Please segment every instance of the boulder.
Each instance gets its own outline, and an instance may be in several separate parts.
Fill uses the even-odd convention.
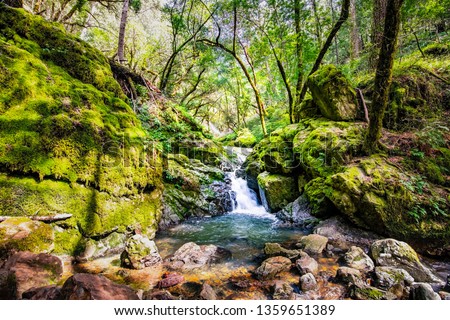
[[[6,286],[4,290],[0,289],[0,298],[9,299],[21,299],[24,292],[32,288],[37,288],[56,283],[61,278],[63,271],[63,266],[61,260],[54,256],[45,253],[37,254],[30,252],[18,252],[9,258],[1,270],[0,285],[3,281]]]
[[[300,287],[302,291],[306,291],[315,290],[317,287],[317,282],[313,274],[309,273],[302,275],[300,279]]]
[[[184,282],[185,280],[185,278],[180,274],[173,272],[169,273],[165,273],[163,276],[162,280],[159,281],[157,285],[158,288],[167,288],[172,287]]]
[[[59,300],[62,298],[61,295],[61,288],[56,286],[57,285],[50,285],[52,286],[48,286],[37,288],[33,288],[26,291],[22,294],[22,299],[27,300]]]
[[[349,292],[349,296],[353,299],[360,300],[394,300],[398,297],[390,293],[377,288],[370,286],[366,286],[354,285],[350,288]]]
[[[441,298],[439,294],[435,293],[432,287],[429,283],[414,283],[411,288],[410,297],[410,299],[415,300],[441,300]]]
[[[280,256],[268,258],[255,270],[255,276],[260,280],[266,280],[275,278],[278,274],[282,272],[287,271],[291,268],[292,264],[290,259]]]
[[[245,129],[242,129],[237,132],[237,136],[234,142],[234,145],[238,147],[248,148],[252,148],[256,143],[257,141],[255,137],[248,128],[243,128]]]
[[[360,270],[355,269],[347,267],[339,267],[337,271],[336,276],[336,280],[343,283],[347,284],[351,284],[359,286],[363,286],[364,284]]]
[[[112,255],[119,254],[125,249],[126,235],[122,233],[113,232],[109,235],[99,240],[89,239],[85,242],[85,248],[83,252],[76,259],[81,262],[88,261]]]
[[[299,250],[290,250],[282,247],[280,244],[276,243],[266,243],[264,249],[264,251],[265,255],[269,257],[280,256],[286,257],[292,260],[294,260],[301,256],[301,251]]]
[[[294,291],[292,287],[289,283],[282,281],[278,280],[274,282],[273,289],[273,299],[276,300],[291,300],[293,297],[293,293]]]
[[[363,272],[369,272],[373,270],[375,266],[374,267],[374,263],[370,258],[361,248],[354,246],[352,246],[349,251],[344,254],[343,259],[345,263],[345,264],[352,268],[359,270]]]
[[[290,203],[281,210],[276,213],[276,216],[281,220],[292,224],[301,227],[305,227],[313,225],[318,223],[318,219],[310,214],[308,202],[305,197],[299,196],[294,202]]]
[[[337,121],[350,121],[356,119],[358,111],[358,105],[356,93],[350,83],[345,77],[342,72],[332,65],[325,65],[320,68],[308,78],[307,84],[310,90],[314,102],[319,108],[322,115],[329,119]]]
[[[141,269],[155,265],[162,262],[162,258],[159,254],[158,249],[154,241],[150,240],[146,237],[139,234],[135,234],[127,240],[124,250],[121,255],[121,262],[122,266],[134,269]]]
[[[325,237],[317,234],[312,234],[302,237],[298,244],[295,245],[310,254],[318,254],[322,253],[324,249],[325,249],[328,242],[328,238]]]
[[[303,252],[302,253],[300,259],[296,260],[295,264],[301,275],[303,275],[309,273],[316,275],[318,272],[318,264],[316,260],[310,257],[307,253]]]
[[[227,259],[231,257],[231,253],[229,250],[213,245],[198,245],[192,242],[190,242],[185,244],[181,247],[171,256],[166,259],[165,262],[168,267],[174,270],[181,270],[185,271],[203,267],[213,263],[216,263]]]
[[[434,282],[443,283],[443,281],[438,278],[426,267],[421,263],[417,254],[407,243],[392,239],[382,239],[374,242],[371,247],[370,254],[374,260],[377,266],[382,266],[393,267],[403,269],[409,273],[417,282]]]
[[[258,181],[259,191],[262,203],[266,210],[270,212],[276,212],[280,210],[285,206],[296,199],[299,195],[296,180],[292,177],[285,176],[277,174],[271,174],[268,172],[264,172],[258,175]]]
[[[43,253],[50,252],[54,246],[54,233],[52,227],[49,225],[39,221],[34,221],[24,217],[15,217],[13,218],[9,218],[0,224],[0,256],[11,250],[22,251],[27,251],[35,253]]]
[[[391,288],[396,285],[407,286],[411,286],[415,279],[406,271],[402,269],[391,267],[375,267],[375,278],[376,278],[375,282],[377,286],[387,290]]]
[[[217,296],[215,291],[214,290],[210,285],[205,282],[206,283],[203,283],[201,291],[199,295],[201,300],[217,300]]]
[[[138,300],[139,298],[135,292],[130,288],[124,285],[117,284],[101,275],[78,273],[67,279],[62,288],[61,295],[63,300]]]

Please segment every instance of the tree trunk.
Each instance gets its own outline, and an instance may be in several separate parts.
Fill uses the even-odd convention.
[[[322,45],[322,30],[319,17],[317,5],[316,0],[312,0],[312,4],[313,12],[315,18],[316,24],[315,22],[316,35],[319,47],[323,46]]]
[[[372,19],[371,36],[372,46],[369,58],[369,65],[373,70],[377,65],[377,61],[383,38],[383,28],[386,15],[386,8],[388,0],[374,0],[374,3]]]
[[[3,2],[7,5],[11,7],[18,8],[22,8],[23,6],[23,0],[3,0]]]
[[[376,153],[379,149],[379,139],[381,138],[383,117],[387,106],[390,87],[392,80],[392,71],[397,44],[398,36],[400,28],[401,16],[401,7],[404,0],[388,0],[387,5],[387,14],[385,19],[384,30],[377,66],[374,87],[374,95],[372,103],[372,113],[370,117],[370,122],[368,134],[365,143],[365,151],[369,154]]]
[[[351,37],[351,60],[358,59],[361,48],[361,39],[357,22],[356,4],[356,0],[351,0],[350,3],[350,15],[351,31],[350,29]]]
[[[334,39],[334,43],[335,57],[336,65],[340,64],[339,63],[339,54],[338,39],[337,34]],[[330,5],[332,16],[331,14],[332,19],[332,23],[334,26],[335,20],[335,13],[333,4],[333,0],[330,0]]]
[[[300,102],[300,94],[303,83],[303,45],[302,41],[301,18],[300,10],[301,10],[300,0],[294,0],[294,14],[296,38],[296,48],[297,70],[297,80],[295,93],[295,97],[294,106],[298,106]],[[290,119],[291,123],[293,122],[294,110],[290,110]]]
[[[125,34],[128,15],[130,0],[125,0],[123,4],[123,5],[120,24],[119,31],[118,48],[118,52],[117,52],[119,63],[123,63],[127,61],[126,60],[124,56],[125,38]]]

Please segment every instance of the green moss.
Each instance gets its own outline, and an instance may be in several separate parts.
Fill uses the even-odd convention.
[[[248,128],[241,129],[243,130],[238,131],[237,136],[235,140],[234,145],[240,147],[249,148],[253,147],[256,143],[257,142],[255,137]]]
[[[280,175],[272,174],[265,172],[258,175],[257,179],[263,204],[268,211],[273,212],[280,210],[285,206],[296,199],[299,195],[296,180],[293,178]]]

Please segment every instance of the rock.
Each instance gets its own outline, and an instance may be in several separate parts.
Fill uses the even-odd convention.
[[[281,220],[286,222],[291,223],[296,226],[303,227],[309,226],[313,225],[318,222],[318,219],[311,215],[309,209],[308,202],[305,197],[299,196],[294,202],[290,203],[286,206],[280,211],[275,214]]]
[[[296,260],[295,264],[301,275],[303,275],[309,273],[316,275],[318,272],[318,264],[316,260],[310,257],[307,253],[303,252],[302,253],[300,259]]]
[[[190,242],[185,244],[181,247],[171,256],[165,261],[169,268],[176,270],[181,270],[185,271],[203,267],[213,263],[216,263],[227,259],[231,257],[231,253],[229,250],[213,245],[202,245],[200,246],[192,242]]]
[[[18,252],[10,257],[3,266],[0,278],[4,278],[0,282],[5,282],[7,286],[5,291],[0,289],[0,295],[2,295],[4,299],[21,299],[24,292],[32,288],[37,288],[56,283],[61,278],[63,271],[63,266],[61,260],[54,256],[43,253],[39,254],[35,254],[30,252]]]
[[[257,141],[255,137],[250,131],[248,128],[243,128],[245,129],[242,129],[237,132],[237,136],[234,142],[234,145],[238,147],[248,148],[252,148],[256,143]]]
[[[398,297],[392,294],[377,288],[369,286],[364,286],[354,285],[349,289],[349,294],[352,299],[361,300],[394,300]]]
[[[122,266],[134,269],[141,269],[155,265],[162,262],[162,258],[159,254],[158,249],[154,241],[150,240],[146,237],[140,234],[136,234],[129,238],[126,243],[125,248],[121,255],[121,264]]]
[[[130,288],[124,285],[116,284],[102,275],[87,274],[83,273],[78,273],[67,279],[62,288],[61,293],[63,299],[66,300],[137,300],[139,299],[136,293]]]
[[[450,300],[450,294],[449,292],[441,291],[440,290],[439,295],[442,301],[443,300]]]
[[[358,286],[362,286],[364,285],[364,281],[363,281],[361,272],[359,270],[347,267],[339,267],[337,271],[336,276],[336,280],[346,284],[353,284]]]
[[[411,288],[410,297],[410,299],[415,300],[441,300],[441,297],[436,293],[434,291],[430,284],[426,283],[414,283]]]
[[[22,299],[29,300],[61,300],[61,288],[56,286],[57,285],[53,285],[44,287],[37,288],[33,288],[26,291],[22,294]]]
[[[266,280],[275,278],[278,274],[284,271],[288,271],[291,267],[291,260],[285,257],[277,256],[278,257],[267,258],[255,271],[256,277],[260,280]]]
[[[377,266],[385,266],[403,269],[409,273],[416,281],[423,282],[441,282],[443,281],[433,275],[431,271],[421,263],[417,254],[407,243],[392,239],[384,239],[374,242],[371,247],[370,253]]]
[[[410,286],[414,282],[414,278],[406,271],[402,269],[391,267],[376,267],[375,269],[376,285],[384,289],[389,289],[395,285],[399,284],[403,286]]]
[[[268,172],[265,172],[258,175],[258,180],[259,192],[263,205],[267,211],[272,212],[276,212],[280,210],[285,206],[296,199],[299,195],[296,182],[294,178],[292,177],[283,176],[278,174],[272,174]]]
[[[144,292],[142,299],[143,300],[177,300],[169,291],[165,290],[158,290],[154,291],[150,291]]]
[[[359,270],[363,272],[369,272],[373,270],[375,266],[374,267],[374,263],[370,258],[361,248],[354,246],[352,246],[349,251],[345,253],[343,259],[348,266],[355,269]]]
[[[85,248],[82,254],[76,258],[78,261],[83,262],[100,258],[121,253],[125,248],[125,244],[126,234],[114,232],[103,239],[97,240],[89,239],[86,241]]]
[[[52,250],[54,246],[54,233],[51,226],[42,222],[36,221],[23,217],[18,217],[16,218],[9,218],[0,224],[0,257],[9,251],[13,250],[20,251],[29,251],[35,253],[46,253]]]
[[[328,242],[328,240],[326,237],[316,234],[311,234],[301,238],[300,242],[296,245],[298,247],[310,254],[320,254],[325,249]]]
[[[201,300],[217,300],[217,296],[214,290],[210,285],[205,282],[202,286],[202,289],[199,295]]]
[[[314,229],[314,233],[327,237],[334,246],[342,250],[349,250],[353,244],[364,249],[369,249],[372,243],[377,240],[381,239],[381,237],[374,233],[356,227],[351,225],[342,218],[340,217],[334,217],[321,221]]]
[[[299,250],[291,250],[283,248],[280,244],[276,243],[266,243],[264,249],[264,251],[265,255],[269,257],[280,256],[286,257],[292,260],[294,260],[301,256],[301,251]]]
[[[358,111],[358,105],[356,93],[349,81],[345,78],[344,74],[333,65],[325,65],[320,68],[308,78],[307,84],[310,90],[314,103],[318,105],[321,113],[326,118],[337,121],[350,121],[356,119]]]
[[[292,287],[289,283],[282,281],[278,280],[274,282],[273,291],[273,299],[276,300],[291,300],[293,297],[293,292],[294,292]]]
[[[317,283],[315,278],[313,274],[309,273],[302,275],[300,279],[300,286],[302,291],[306,291],[315,290],[317,287]]]
[[[167,288],[172,287],[184,282],[186,280],[185,279],[181,274],[175,273],[165,273],[162,280],[158,282],[157,287],[160,288]]]

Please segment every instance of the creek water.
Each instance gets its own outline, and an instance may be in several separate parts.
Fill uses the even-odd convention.
[[[233,171],[230,175],[232,191],[236,192],[236,203],[232,211],[224,215],[213,217],[191,218],[168,230],[160,232],[155,240],[162,256],[166,256],[173,253],[186,242],[194,242],[200,245],[205,244],[213,244],[230,250],[232,254],[231,264],[237,266],[246,266],[256,264],[255,258],[262,254],[262,250],[266,242],[275,242],[279,243],[294,242],[300,238],[304,233],[301,229],[284,226],[273,214],[268,213],[260,203],[257,194],[248,187],[246,180],[237,176]],[[240,163],[243,159],[242,155],[238,154]]]

